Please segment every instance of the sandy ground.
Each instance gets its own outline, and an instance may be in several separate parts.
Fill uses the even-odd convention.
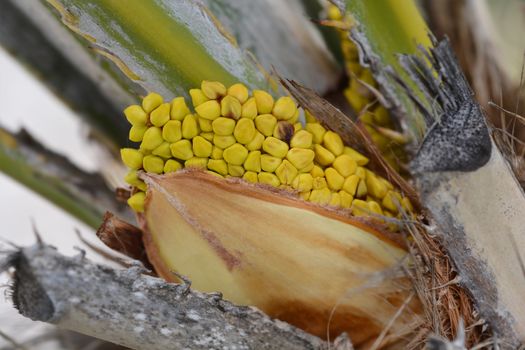
[[[87,170],[96,170],[96,149],[85,140],[82,122],[78,120],[72,112],[5,52],[0,47],[0,125],[13,131],[24,126],[39,140],[55,151],[63,153],[79,166]],[[33,221],[46,242],[55,246],[62,252],[69,255],[78,254],[74,246],[82,246],[73,229],[81,230],[84,237],[97,244],[93,230],[9,178],[0,173],[0,220],[3,228],[0,232],[0,239],[9,241],[19,245],[31,245],[35,240],[31,222]],[[7,277],[3,275],[0,280],[0,330],[20,341],[36,335],[46,330],[47,326],[32,322],[18,315],[9,302],[5,294]],[[58,349],[50,342],[45,348],[42,344],[29,348],[40,349]],[[96,261],[103,261],[94,253],[88,251],[88,257]],[[0,337],[0,350],[8,344]]]

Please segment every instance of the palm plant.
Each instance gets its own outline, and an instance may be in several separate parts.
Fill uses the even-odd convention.
[[[449,346],[447,339],[465,346],[516,347],[525,335],[525,318],[521,298],[525,283],[521,254],[525,247],[520,232],[525,216],[525,199],[514,169],[506,161],[521,149],[499,137],[500,150],[447,41],[436,41],[413,1],[349,2],[287,1],[173,1],[51,0],[39,2],[3,1],[1,13],[7,14],[0,42],[38,70],[47,84],[83,116],[113,159],[106,159],[99,175],[84,174],[22,134],[0,133],[0,169],[92,226],[108,246],[144,263],[153,273],[177,285],[82,264],[59,256],[43,245],[10,253],[2,266],[18,269],[13,300],[23,314],[134,348],[207,348],[237,344],[257,348],[315,348],[330,344],[363,348],[411,348]],[[279,323],[186,288],[189,280],[198,292],[218,292],[235,304],[256,306],[271,317],[299,328],[280,328]],[[30,306],[22,271],[28,271],[40,281],[36,294],[50,297]],[[89,281],[92,296],[83,307],[78,295],[55,289],[57,282],[79,287]],[[130,169],[123,182],[107,184],[102,180],[126,173],[116,150],[121,147],[122,162]],[[24,22],[20,35],[33,39],[43,55],[14,37]],[[202,327],[215,327],[208,340],[194,338]],[[124,295],[147,295],[146,301],[130,302]],[[44,63],[56,59],[63,67],[59,72]],[[236,327],[247,333],[246,340],[231,331]],[[114,197],[109,187],[122,187]],[[106,307],[111,309],[109,316],[99,312]],[[43,303],[53,311],[40,312]],[[37,162],[45,154],[49,164]],[[72,275],[85,274],[84,282]],[[177,326],[157,326],[162,321]],[[176,318],[183,309],[186,319]]]

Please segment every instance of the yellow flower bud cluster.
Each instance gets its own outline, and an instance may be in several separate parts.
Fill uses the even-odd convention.
[[[343,23],[339,26],[339,33],[342,52],[345,60],[345,68],[349,77],[349,86],[344,90],[344,94],[347,100],[354,111],[360,115],[360,119],[376,144],[384,157],[395,170],[399,171],[399,163],[406,163],[406,154],[402,145],[406,142],[400,134],[395,131],[395,126],[389,113],[385,108],[376,103],[364,113],[363,109],[377,99],[366,85],[368,85],[377,89],[378,87],[376,82],[372,75],[370,70],[360,65],[357,47],[353,41],[349,39],[347,27],[351,27],[353,23],[351,18],[343,16],[339,9],[336,5],[329,4],[327,12],[328,18],[333,21]]]
[[[336,133],[326,129],[307,112],[305,126],[299,121],[300,111],[293,100],[286,96],[275,99],[265,91],[255,89],[251,95],[243,84],[236,84],[227,88],[219,82],[204,81],[199,89],[190,89],[194,114],[181,96],[166,104],[159,94],[151,93],[143,99],[142,106],[134,105],[125,109],[124,113],[132,126],[129,137],[133,142],[140,142],[138,149],[126,148],[121,150],[122,161],[131,169],[125,179],[135,190],[128,202],[133,209],[139,212],[143,210],[146,185],[137,176],[138,170],[159,174],[167,173],[190,167],[201,168],[219,177],[239,177],[249,182],[264,184],[296,192],[305,200],[334,207],[353,208],[355,214],[360,215],[380,214],[394,217],[398,214],[398,208],[403,205],[408,211],[411,203],[397,192],[389,182],[365,168],[369,160],[357,151],[344,145],[340,136]]]

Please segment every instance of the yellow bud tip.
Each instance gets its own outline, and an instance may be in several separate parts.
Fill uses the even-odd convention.
[[[233,165],[242,165],[246,159],[248,155],[248,151],[245,147],[238,143],[235,144],[225,149],[223,153],[223,157],[226,162]]]
[[[296,114],[297,108],[295,103],[292,98],[286,96],[278,99],[275,103],[272,110],[272,114],[279,120],[290,120]]]
[[[131,169],[137,170],[141,168],[142,167],[143,155],[140,151],[135,149],[129,148],[124,148],[120,150],[121,156],[121,157],[124,164]]]
[[[214,120],[220,117],[221,111],[220,103],[215,100],[209,100],[195,107],[195,109],[198,115],[203,118],[206,119],[210,120]]]
[[[192,103],[195,108],[200,105],[209,100],[204,94],[201,89],[190,89],[189,92],[190,95],[192,100]]]
[[[177,97],[172,100],[171,106],[170,117],[172,120],[176,120],[181,121],[183,120],[185,116],[191,113],[189,109],[186,104],[184,97]]]
[[[254,90],[253,93],[256,102],[257,108],[259,114],[267,114],[271,113],[274,105],[274,100],[272,96],[268,93],[266,91],[260,90]]]
[[[287,143],[284,142],[274,137],[267,137],[263,142],[262,147],[265,152],[275,157],[280,158],[284,158],[287,154],[289,148],[287,144]]]
[[[248,98],[249,94],[249,92],[247,88],[242,84],[238,83],[233,85],[228,88],[227,93],[230,96],[234,97],[242,104],[244,104]]]
[[[264,136],[270,136],[272,135],[276,125],[277,124],[277,120],[273,115],[269,114],[260,114],[262,115],[258,115],[255,119],[255,123],[257,130],[261,132]]]
[[[221,115],[225,117],[232,118],[236,120],[240,118],[241,117],[242,107],[240,102],[235,98],[231,96],[225,96],[221,101]]]
[[[146,125],[147,119],[148,118],[147,113],[143,110],[141,106],[135,105],[131,105],[124,110],[124,115],[125,113],[126,118],[130,124],[140,126]]]
[[[250,143],[254,139],[256,132],[255,123],[250,119],[246,118],[242,118],[236,123],[234,131],[234,136],[238,142],[245,145]]]
[[[163,103],[163,97],[156,93],[151,92],[153,93],[149,93],[143,100],[142,103],[142,107],[146,113],[149,113],[159,106]]]
[[[165,124],[170,120],[170,111],[171,107],[169,103],[164,103],[159,106],[154,110],[150,113],[150,121],[154,126],[161,127]]]
[[[160,128],[156,127],[150,127],[145,131],[141,145],[141,148],[143,148],[147,150],[152,150],[159,146],[164,141],[162,137],[162,132]]]
[[[145,197],[146,196],[145,192],[140,191],[136,193],[130,197],[127,201],[128,205],[135,211],[138,212],[142,212],[144,211],[144,207]]]
[[[201,84],[201,89],[204,95],[209,99],[217,99],[225,95],[227,91],[225,86],[222,83],[214,81],[203,81]]]
[[[232,135],[235,127],[236,125],[235,120],[228,118],[222,117],[218,117],[220,118],[215,119],[212,123],[213,132],[217,135],[224,136]]]

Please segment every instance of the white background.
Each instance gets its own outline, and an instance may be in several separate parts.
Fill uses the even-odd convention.
[[[65,155],[78,166],[87,170],[97,170],[97,158],[96,148],[86,140],[86,133],[82,123],[67,107],[40,82],[35,79],[29,72],[0,47],[0,126],[16,132],[22,125],[34,136],[48,147]],[[85,238],[94,243],[98,243],[93,230],[16,182],[0,173],[0,239],[20,245],[29,245],[35,242],[32,226],[32,220],[46,242],[55,246],[62,252],[71,255],[79,253],[73,247],[82,246],[73,230],[79,229]],[[11,306],[6,295],[7,276],[3,275],[0,279],[0,330],[19,341],[26,339],[42,331],[45,326],[34,323],[20,316]],[[103,260],[94,253],[88,251],[88,258],[97,261]],[[7,345],[0,337],[0,347]],[[0,241],[0,248],[6,248],[5,244]],[[42,349],[41,345],[34,348]]]

